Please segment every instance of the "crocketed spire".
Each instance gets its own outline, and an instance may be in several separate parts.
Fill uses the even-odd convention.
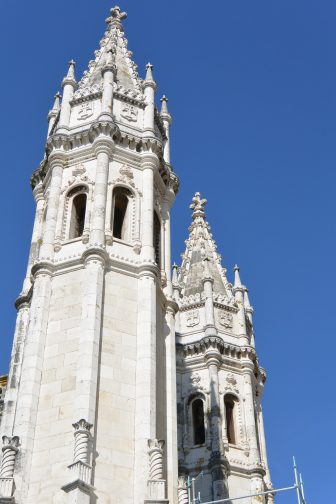
[[[182,286],[182,296],[187,297],[202,293],[203,289],[203,284],[202,280],[206,274],[213,279],[213,292],[226,298],[233,298],[225,274],[226,270],[222,268],[220,255],[217,252],[217,247],[212,237],[210,226],[205,219],[205,207],[207,200],[201,197],[200,193],[196,192],[192,200],[190,207],[193,211],[192,216],[193,221],[189,229],[189,236],[186,242],[186,250],[182,257],[182,264],[179,278],[179,282]]]
[[[75,97],[80,97],[93,92],[97,92],[101,91],[102,81],[102,71],[111,58],[111,51],[113,55],[113,64],[115,64],[116,70],[115,84],[123,93],[127,92],[129,96],[139,99],[143,99],[141,80],[138,75],[137,70],[137,66],[132,60],[132,52],[128,50],[127,44],[127,40],[124,35],[124,28],[122,23],[127,17],[126,12],[122,12],[119,6],[115,6],[110,11],[110,16],[106,19],[107,27],[103,37],[100,42],[100,49],[95,51],[95,58],[89,62],[88,69],[84,73],[82,78],[79,83],[79,89]]]

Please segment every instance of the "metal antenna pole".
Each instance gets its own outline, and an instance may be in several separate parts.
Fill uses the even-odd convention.
[[[192,504],[191,501],[191,480],[189,474],[188,476],[187,482],[188,498],[188,504]]]
[[[192,503],[194,504],[196,503],[195,492],[195,479],[197,478],[193,477],[191,481],[192,483]]]
[[[293,467],[294,471],[295,485],[296,487],[298,504],[302,504],[300,492],[299,488],[299,484],[297,468],[296,463],[295,457],[293,455]]]
[[[300,472],[299,476],[300,486],[300,490],[303,502],[303,504],[305,504],[306,503],[304,494],[304,490],[302,476]]]

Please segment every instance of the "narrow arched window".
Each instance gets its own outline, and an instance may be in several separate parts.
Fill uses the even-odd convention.
[[[121,188],[117,188],[114,190],[113,207],[113,213],[112,217],[113,221],[112,227],[113,231],[113,237],[126,241],[130,241],[130,201],[131,193],[127,189]]]
[[[155,261],[159,267],[160,269],[161,265],[160,257],[161,253],[161,224],[156,212],[154,210],[153,227],[153,242],[155,258]]]
[[[87,198],[86,194],[82,192],[73,197],[72,204],[70,225],[69,234],[69,239],[74,239],[82,236],[84,228],[85,221],[86,205]]]
[[[195,445],[201,444],[205,444],[205,435],[204,412],[204,404],[202,399],[195,399],[192,403],[191,408],[192,406],[192,415],[193,437],[193,441]]]
[[[226,426],[228,443],[231,444],[236,444],[235,427],[235,408],[236,398],[229,394],[224,397],[225,408]]]

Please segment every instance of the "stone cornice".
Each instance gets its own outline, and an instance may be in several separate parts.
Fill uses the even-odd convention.
[[[15,302],[15,307],[17,311],[22,307],[31,305],[30,304],[30,302],[32,297],[32,293],[33,289],[31,287],[28,292],[22,292],[18,297]]]
[[[200,354],[204,355],[211,348],[218,350],[221,355],[240,360],[241,359],[250,359],[253,363],[256,359],[256,353],[253,347],[249,346],[240,346],[228,343],[218,336],[211,336],[209,337],[205,337],[198,341],[191,343],[184,344],[180,343],[177,344],[177,352],[181,354],[185,357],[192,357]]]

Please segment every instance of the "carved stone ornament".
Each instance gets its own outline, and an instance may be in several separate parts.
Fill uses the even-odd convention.
[[[123,104],[121,110],[121,117],[125,118],[127,121],[132,122],[136,122],[138,117],[138,109],[132,105],[128,104]]]
[[[93,115],[93,106],[92,102],[83,102],[80,106],[78,111],[78,115],[77,116],[78,120],[85,120]]]
[[[76,177],[83,175],[85,173],[85,169],[84,165],[80,163],[75,166],[72,171],[72,175]]]
[[[225,390],[228,391],[233,391],[237,393],[239,392],[239,390],[237,386],[237,381],[235,377],[232,373],[229,373],[226,377],[226,383]]]
[[[121,182],[129,185],[134,188],[135,187],[134,182],[134,176],[132,170],[127,164],[123,164],[120,168],[119,173],[119,177],[113,182]]]
[[[232,314],[225,311],[220,311],[219,316],[219,323],[226,328],[232,328],[233,326],[233,316]]]
[[[187,313],[187,319],[186,324],[188,327],[192,327],[198,325],[200,321],[199,317],[199,313],[198,310],[192,310]]]

